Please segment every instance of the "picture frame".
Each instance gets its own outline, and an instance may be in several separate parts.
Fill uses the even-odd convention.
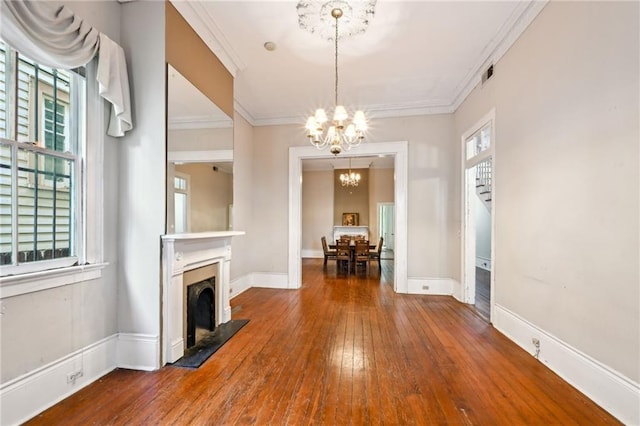
[[[345,226],[359,226],[359,213],[343,213],[342,216],[342,225]]]

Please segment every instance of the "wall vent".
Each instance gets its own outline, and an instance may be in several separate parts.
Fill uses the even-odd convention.
[[[494,72],[494,67],[492,63],[483,73],[482,76],[482,84],[483,84],[493,76]]]

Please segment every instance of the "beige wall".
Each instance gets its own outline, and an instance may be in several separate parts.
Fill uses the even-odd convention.
[[[339,169],[334,170],[333,179],[334,198],[333,207],[333,224],[337,226],[343,226],[342,219],[343,213],[359,213],[358,226],[369,226],[369,180],[368,169],[352,169],[353,172],[360,174],[361,178],[359,185],[357,187],[347,186],[342,186],[340,179],[340,174],[350,172],[346,169]]]
[[[253,256],[258,256],[249,239],[253,234],[253,179],[253,152],[254,128],[240,115],[235,113],[234,122],[234,148],[233,219],[233,230],[244,231],[247,235],[232,237],[232,253],[231,272],[230,277],[232,281],[255,271],[254,267]]]
[[[333,189],[334,175],[332,171],[311,171],[303,173],[302,196],[302,248],[303,256],[318,255],[322,250],[320,239],[322,235],[326,236],[328,241],[332,241],[334,218],[334,193]],[[377,203],[382,202],[394,202],[394,169],[378,169],[372,168],[367,171],[368,176],[369,224],[370,239],[377,242]],[[338,211],[340,219],[342,210]]]
[[[455,184],[458,180],[456,166],[459,160],[457,146],[454,142],[454,122],[452,114],[377,119],[365,143],[409,140],[408,223],[409,231],[408,248],[408,272],[410,277],[451,277],[458,273],[460,256],[458,235],[460,207],[460,190]],[[264,253],[252,262],[254,272],[287,273],[288,234],[288,147],[308,144],[299,125],[260,126],[253,129],[252,182],[253,225],[250,239],[254,252]]]
[[[329,244],[333,239],[334,194],[333,181],[333,171],[309,171],[303,173],[302,192],[302,245],[303,255],[308,251],[312,250],[317,252],[322,250],[320,237],[325,236]]]
[[[232,203],[233,189],[233,178],[231,174],[220,171],[214,171],[211,165],[199,163],[175,165],[175,171],[189,176],[189,232],[202,232],[227,230],[229,223],[228,207]]]
[[[214,128],[210,129],[179,129],[168,130],[168,151],[193,151],[222,150],[233,149],[233,128]]]
[[[501,305],[598,361],[638,382],[640,374],[639,197],[639,91],[639,2],[550,2],[495,68],[495,76],[482,88],[478,87],[456,112],[456,139],[491,108],[496,110],[495,193],[493,212],[496,218],[495,251],[495,302]]]

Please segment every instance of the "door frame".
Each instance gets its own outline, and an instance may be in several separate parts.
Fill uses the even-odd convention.
[[[394,211],[394,225],[395,223],[395,202],[378,202],[377,205],[377,227],[378,233],[376,241],[377,243],[382,235],[381,236],[382,223],[382,217],[380,213],[382,209],[383,206],[392,206]],[[383,247],[385,247],[387,242],[383,242]],[[394,241],[395,239],[395,228],[394,230]]]
[[[382,155],[394,155],[394,181],[395,218],[396,247],[394,259],[394,291],[398,293],[408,293],[408,228],[407,224],[408,214],[408,142],[404,141],[392,142],[365,143],[350,150],[347,155],[351,157],[358,157]],[[300,288],[302,283],[302,258],[301,254],[302,234],[302,159],[336,158],[327,150],[320,151],[312,145],[289,147],[289,230],[288,253],[288,288],[295,289]]]
[[[475,176],[470,176],[470,169],[488,159],[492,159],[491,219],[491,262],[490,287],[490,321],[494,316],[495,294],[495,272],[496,268],[495,253],[495,242],[496,228],[495,213],[496,199],[495,195],[496,179],[496,168],[495,147],[496,141],[495,108],[493,108],[465,132],[461,135],[461,211],[462,222],[461,239],[461,289],[460,300],[469,304],[475,304],[475,267],[476,263],[475,248],[476,237],[474,204],[469,202],[470,197],[476,196],[475,187]],[[491,141],[490,148],[467,160],[466,155],[466,141],[477,132],[487,125],[491,124]]]

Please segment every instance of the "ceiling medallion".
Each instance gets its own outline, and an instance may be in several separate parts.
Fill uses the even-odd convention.
[[[300,28],[304,29],[326,40],[334,40],[335,35],[333,27],[334,25],[332,13],[333,9],[340,9],[342,13],[340,26],[340,30],[338,34],[338,38],[345,38],[365,32],[369,24],[375,13],[376,0],[353,1],[349,3],[345,1],[335,0],[327,2],[308,0],[300,0],[297,5],[298,19]]]

